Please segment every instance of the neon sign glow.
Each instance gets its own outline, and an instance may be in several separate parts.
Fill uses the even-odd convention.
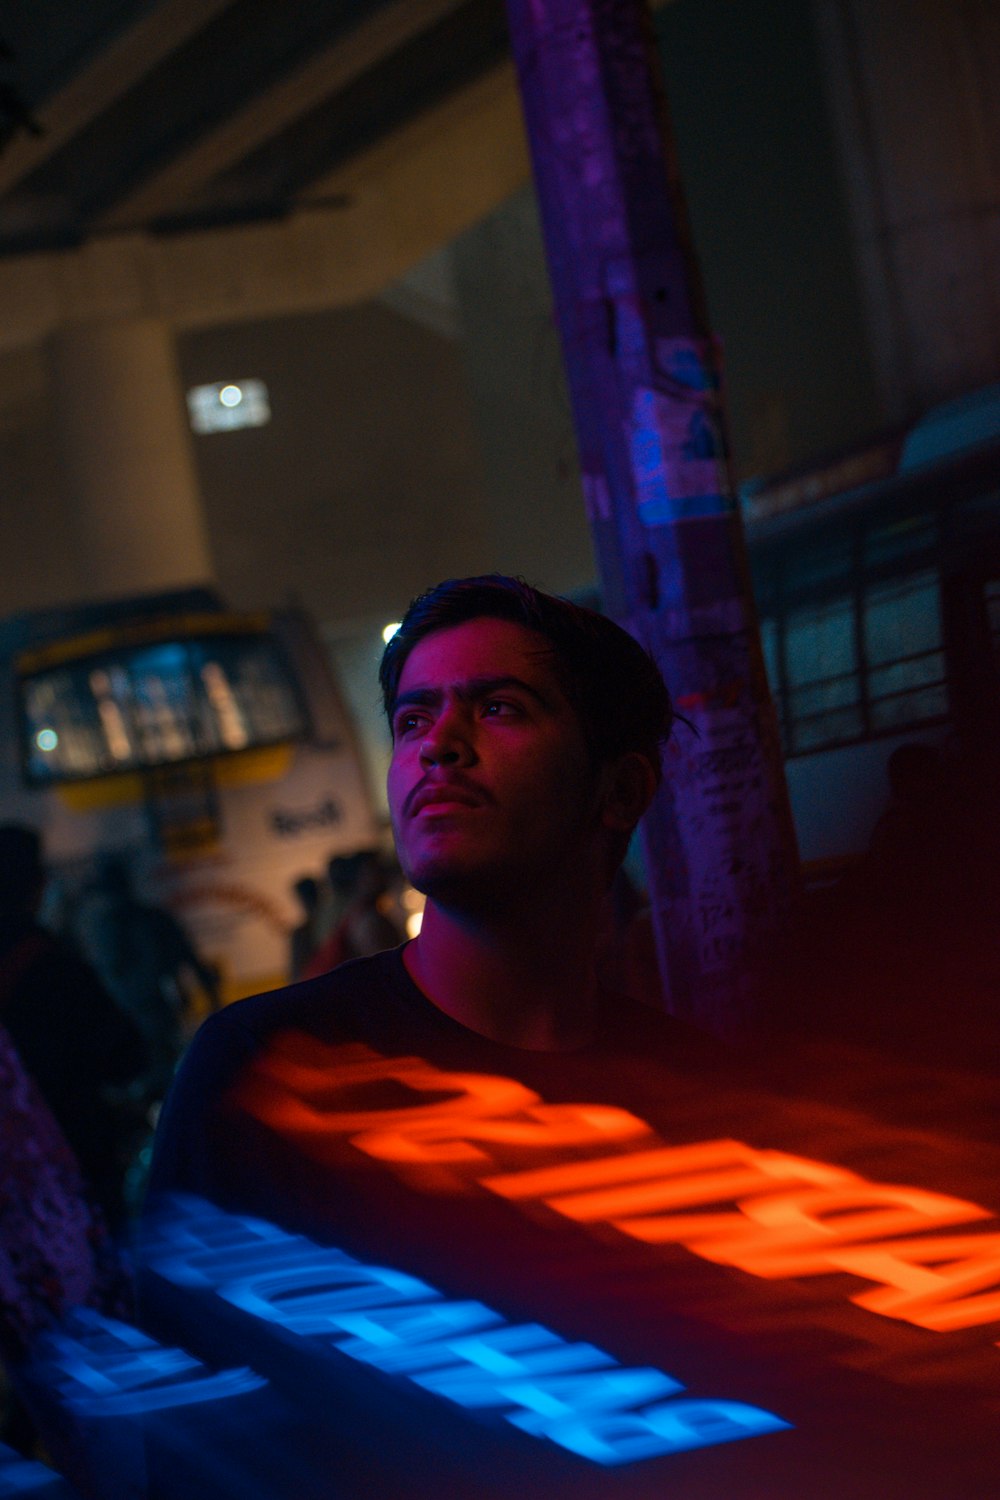
[[[608,1105],[549,1104],[515,1080],[492,1075],[445,1072],[418,1058],[387,1058],[358,1043],[325,1048],[315,1040],[288,1035],[257,1063],[238,1094],[244,1108],[318,1160],[327,1160],[338,1137],[419,1185],[455,1191],[485,1190],[530,1211],[539,1208],[582,1225],[604,1225],[651,1246],[679,1245],[701,1258],[769,1280],[847,1272],[876,1284],[851,1296],[849,1301],[870,1312],[943,1333],[1000,1320],[1000,1231],[929,1236],[927,1231],[997,1219],[979,1204],[919,1188],[870,1181],[847,1169],[726,1139],[669,1147],[639,1117]],[[336,1108],[337,1096],[390,1082],[436,1099],[399,1108]],[[545,1165],[503,1171],[495,1153],[513,1148],[546,1153]],[[600,1154],[567,1160],[565,1148],[583,1146]]]
[[[299,1337],[326,1340],[330,1350],[415,1385],[466,1410],[493,1415],[533,1437],[545,1439],[592,1462],[609,1466],[731,1442],[788,1428],[789,1424],[771,1412],[738,1401],[677,1397],[683,1386],[674,1377],[654,1368],[624,1368],[611,1355],[587,1343],[570,1343],[540,1324],[510,1324],[499,1312],[475,1301],[450,1300],[432,1286],[393,1268],[367,1264],[336,1249],[326,1249],[255,1219],[226,1214],[195,1198],[171,1198],[163,1202],[143,1255],[145,1266],[176,1286],[206,1289],[265,1325],[274,1324]]]
[[[246,1367],[213,1372],[185,1351],[160,1345],[140,1331],[89,1308],[72,1309],[58,1329],[40,1335],[32,1360],[32,1375],[57,1394],[77,1416],[121,1417],[236,1397],[264,1387],[267,1381]]]
[[[79,1500],[78,1492],[71,1489],[50,1467],[35,1460],[26,1459],[16,1451],[0,1443],[0,1495],[6,1500],[11,1500],[15,1497],[33,1495],[36,1500]]]

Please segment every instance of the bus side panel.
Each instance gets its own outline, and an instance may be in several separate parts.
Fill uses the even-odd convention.
[[[154,887],[189,931],[201,954],[221,970],[223,999],[227,1001],[288,982],[290,931],[302,919],[291,886],[306,874],[322,881],[330,857],[376,846],[378,834],[361,754],[327,657],[309,616],[292,609],[272,616],[272,627],[289,661],[311,725],[310,742],[287,748],[285,763],[251,780],[240,778],[238,765],[219,767],[217,787],[219,834],[217,846],[197,856],[161,861],[154,874]]]
[[[245,785],[221,785],[218,789],[220,835],[217,843],[198,854],[160,860],[152,873],[152,889],[184,924],[202,956],[221,968],[223,1000],[233,999],[287,982],[290,931],[301,919],[292,890],[293,883],[305,874],[321,880],[331,856],[374,846],[376,835],[361,765],[346,742],[336,751],[304,745],[292,749],[288,766],[278,778]]]

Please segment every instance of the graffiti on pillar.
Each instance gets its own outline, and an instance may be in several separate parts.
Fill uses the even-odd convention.
[[[724,970],[750,956],[772,925],[768,914],[782,908],[787,898],[787,866],[784,851],[772,834],[776,826],[774,804],[780,789],[771,783],[760,704],[750,688],[747,638],[738,635],[714,664],[714,682],[701,690],[678,694],[676,707],[690,719],[698,732],[681,751],[678,741],[667,773],[684,787],[678,798],[688,870],[691,917],[701,968],[706,973]]]
[[[645,525],[665,525],[686,517],[722,514],[730,508],[718,406],[718,394],[713,353],[707,341],[684,338],[656,338],[654,348],[658,387],[639,386],[635,389],[629,421],[629,442],[635,479],[638,515]]]

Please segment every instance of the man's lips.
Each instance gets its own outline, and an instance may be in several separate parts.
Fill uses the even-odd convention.
[[[426,807],[441,804],[475,807],[482,805],[486,799],[478,790],[459,782],[449,781],[443,782],[421,783],[410,796],[404,810],[405,816],[414,816]]]

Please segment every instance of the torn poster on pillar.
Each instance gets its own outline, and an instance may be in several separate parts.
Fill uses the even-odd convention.
[[[720,431],[715,377],[706,346],[692,339],[656,339],[656,363],[665,380],[660,388],[640,387],[635,390],[629,421],[629,440],[639,517],[646,525],[660,525],[688,517],[722,514],[730,508],[723,447]]]

